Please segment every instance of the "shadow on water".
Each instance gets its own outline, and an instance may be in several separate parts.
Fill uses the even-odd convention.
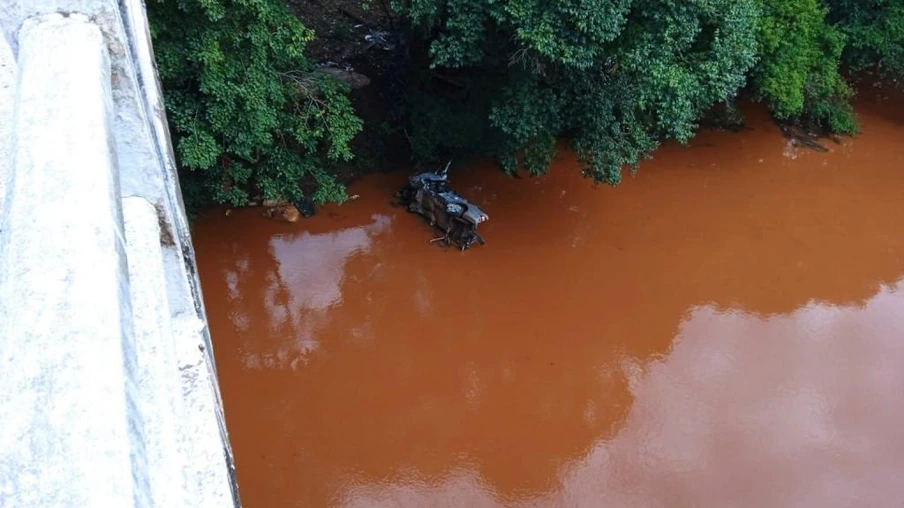
[[[487,211],[492,219],[480,228],[488,244],[461,254],[427,245],[432,233],[419,219],[387,204],[405,175],[371,175],[351,190],[362,198],[293,225],[266,221],[254,211],[204,217],[197,225],[196,247],[243,497],[247,506],[518,506],[849,505],[848,500],[904,499],[893,477],[904,473],[904,439],[893,432],[904,420],[892,401],[904,385],[894,366],[902,363],[902,277],[902,126],[887,117],[862,112],[864,134],[820,154],[790,147],[762,111],[748,112],[752,129],[742,134],[706,132],[687,147],[668,145],[618,188],[594,187],[579,177],[573,156],[562,155],[550,174],[535,180],[515,180],[477,165],[451,175],[452,185]]]

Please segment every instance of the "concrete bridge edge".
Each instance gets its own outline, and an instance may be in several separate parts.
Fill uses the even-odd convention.
[[[128,268],[121,277],[129,295],[120,304],[125,326],[121,340],[127,358],[121,378],[106,378],[104,389],[119,387],[132,402],[125,407],[129,435],[138,435],[138,444],[131,445],[132,490],[148,488],[150,492],[133,492],[131,505],[167,506],[182,499],[186,506],[240,506],[233,457],[228,437],[200,283],[179,184],[160,85],[154,60],[144,5],[140,0],[0,0],[0,27],[4,36],[0,43],[0,259],[11,255],[10,241],[33,240],[38,234],[12,237],[9,233],[11,226],[21,232],[29,212],[38,226],[42,219],[40,210],[7,212],[30,201],[20,195],[27,179],[15,182],[15,174],[28,158],[16,155],[42,150],[17,134],[13,125],[28,124],[20,107],[21,87],[18,59],[20,28],[26,23],[87,22],[96,26],[102,35],[109,73],[109,139],[113,168],[113,186],[118,197],[113,227],[124,240]],[[16,367],[17,347],[30,347],[28,343],[11,324],[21,307],[42,302],[15,301],[6,290],[27,285],[29,252],[22,250],[16,259],[27,259],[16,267],[10,258],[0,266],[0,347],[8,351],[1,368]],[[25,489],[45,490],[54,487],[32,477],[22,477],[32,463],[43,459],[33,448],[20,456],[0,448],[0,505],[31,506],[26,501],[35,497]],[[5,415],[34,393],[0,393],[0,405]],[[53,391],[54,387],[40,384],[41,375],[17,373],[18,387],[30,381],[32,392]],[[182,488],[158,484],[174,466],[182,472]],[[51,439],[59,427],[28,428],[31,440]],[[62,449],[57,453],[90,453],[92,443],[86,441],[82,450]],[[53,417],[51,408],[32,408],[40,418]],[[46,239],[40,247],[52,249],[54,241],[74,241],[70,238]],[[52,56],[54,41],[51,34],[44,52]],[[165,347],[150,343],[166,337],[173,342]],[[75,218],[71,222],[79,227],[93,226]],[[53,103],[52,86],[66,86],[56,82],[46,88]],[[30,329],[22,334],[34,336],[37,331]],[[103,202],[103,194],[92,197]],[[80,480],[76,474],[68,482]]]

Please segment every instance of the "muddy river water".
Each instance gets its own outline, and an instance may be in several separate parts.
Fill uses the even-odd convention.
[[[260,217],[260,210],[210,214],[196,223],[195,242],[242,498],[246,507],[857,507],[904,506],[904,109],[898,100],[865,100],[858,106],[863,134],[821,153],[791,146],[761,110],[748,111],[749,129],[744,133],[704,132],[687,147],[666,145],[618,188],[595,187],[580,177],[574,157],[563,153],[547,176],[535,179],[510,179],[490,165],[452,169],[451,186],[481,205],[491,218],[480,229],[488,244],[462,253],[427,244],[433,233],[420,219],[388,204],[406,174],[370,175],[349,189],[360,198],[291,225]]]

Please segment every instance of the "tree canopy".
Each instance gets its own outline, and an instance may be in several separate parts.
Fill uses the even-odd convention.
[[[791,120],[811,128],[826,129],[831,132],[851,134],[856,131],[856,124],[849,100],[853,93],[840,74],[841,55],[845,44],[845,37],[841,30],[826,21],[827,9],[817,0],[761,0],[758,33],[759,62],[752,72],[751,85],[757,97],[768,102],[774,116],[781,121]]]
[[[184,191],[193,203],[211,202],[241,205],[247,202],[251,193],[260,194],[263,199],[298,199],[303,196],[301,182],[311,182],[310,197],[317,201],[342,200],[345,192],[331,170],[331,163],[351,159],[350,141],[362,127],[340,83],[325,75],[316,73],[304,55],[304,47],[315,35],[287,11],[284,4],[275,0],[149,0],[148,10],[157,62],[164,89],[170,127],[174,132]]]
[[[898,80],[904,78],[904,3],[899,0],[829,0],[830,18],[848,38],[844,51],[844,59],[854,72],[875,67],[885,79]]]
[[[447,68],[463,76],[471,103],[463,107],[482,116],[494,146],[484,146],[486,152],[496,155],[507,170],[514,171],[522,162],[532,174],[544,171],[554,152],[556,138],[567,137],[594,179],[614,184],[620,181],[622,168],[634,166],[666,137],[686,141],[692,137],[701,114],[716,103],[735,96],[756,60],[757,7],[753,0],[715,0],[692,2],[680,0],[571,0],[556,2],[529,0],[486,2],[467,0],[416,0],[395,6],[411,19],[425,45],[430,69]],[[456,115],[437,110],[422,114],[415,103],[413,136],[458,129]],[[462,148],[439,138],[431,142],[414,141],[434,153]],[[418,121],[447,123],[445,129],[417,126]]]
[[[853,92],[847,81],[867,70],[877,70],[882,79],[898,82],[904,75],[904,3],[894,0],[392,0],[391,9],[397,19],[398,61],[405,61],[403,92],[397,97],[404,107],[395,127],[406,134],[414,159],[432,164],[451,155],[494,156],[508,173],[525,167],[532,175],[545,171],[562,139],[579,155],[585,174],[597,181],[618,184],[625,168],[635,169],[666,138],[686,142],[697,132],[702,117],[714,108],[732,107],[740,93],[767,104],[776,120],[827,133],[856,133],[857,123],[850,102]],[[192,191],[213,202],[241,204],[256,192],[267,198],[313,196],[317,201],[342,200],[345,192],[336,178],[336,165],[352,157],[351,141],[362,128],[343,85],[315,71],[303,51],[315,36],[277,0],[150,0],[148,5],[159,66],[187,193]]]

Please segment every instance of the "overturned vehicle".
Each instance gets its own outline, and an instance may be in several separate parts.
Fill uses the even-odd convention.
[[[407,184],[397,194],[400,203],[410,211],[424,217],[432,227],[437,227],[444,235],[434,239],[430,243],[442,241],[447,245],[455,244],[463,251],[475,243],[484,244],[484,240],[477,232],[477,226],[488,219],[487,215],[476,206],[449,188],[447,184],[447,175],[451,160],[441,172],[427,172],[411,176]]]

